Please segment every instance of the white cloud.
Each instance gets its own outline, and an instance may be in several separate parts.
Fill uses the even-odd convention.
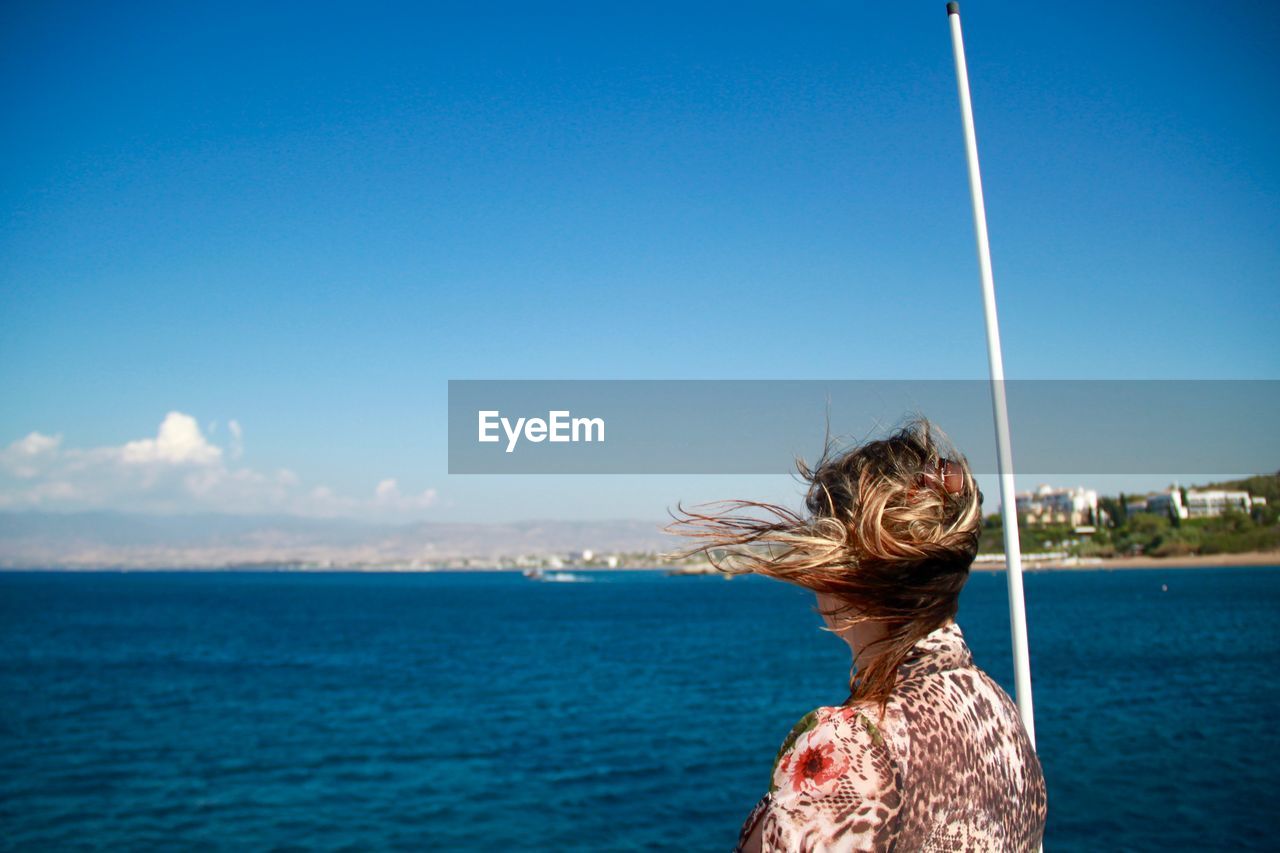
[[[173,464],[214,465],[221,459],[222,449],[209,443],[202,433],[198,424],[192,416],[171,410],[160,425],[156,438],[149,438],[128,442],[121,450],[121,460],[131,464],[142,464],[154,462]]]
[[[399,496],[398,482],[394,479],[384,479],[378,483],[375,489],[375,498],[379,501],[385,501],[392,500]]]
[[[17,477],[28,479],[38,476],[43,468],[56,454],[62,442],[62,435],[50,436],[34,431],[23,438],[15,441],[0,453],[0,467]]]
[[[230,454],[230,458],[237,460],[241,458],[243,454],[243,431],[239,422],[232,418],[228,423],[228,428],[231,435]]]
[[[435,489],[428,489],[418,494],[412,495],[406,495],[401,492],[396,479],[388,478],[379,482],[375,488],[375,501],[378,506],[400,511],[425,509],[435,505],[438,499],[438,495]]]
[[[0,508],[65,510],[105,508],[144,512],[186,512],[281,513],[310,516],[368,516],[403,519],[416,517],[438,502],[435,489],[407,495],[401,492],[395,478],[380,481],[370,498],[355,498],[339,494],[326,485],[307,484],[297,473],[284,467],[268,473],[238,464],[242,453],[243,429],[238,420],[227,421],[228,441],[226,448],[212,442],[213,425],[203,433],[195,417],[173,410],[166,415],[153,438],[140,438],[121,445],[91,448],[65,448],[61,436],[32,432],[0,450]]]
[[[61,443],[62,439],[61,435],[55,436],[47,436],[33,430],[24,438],[14,442],[11,446],[17,452],[30,456],[34,456],[55,451]]]

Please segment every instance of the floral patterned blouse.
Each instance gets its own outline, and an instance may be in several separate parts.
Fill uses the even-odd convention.
[[[770,790],[752,810],[742,828],[737,846],[740,851],[759,823],[762,851],[860,851],[864,850],[947,851],[975,850],[1033,851],[1040,845],[1046,818],[1046,792],[1041,767],[1010,697],[975,665],[959,627],[951,622],[920,640],[900,669],[898,683],[882,717],[874,703],[817,708],[799,721],[783,743],[774,764]]]

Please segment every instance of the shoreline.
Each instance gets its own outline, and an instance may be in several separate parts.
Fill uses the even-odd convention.
[[[1235,554],[1194,555],[1162,558],[1145,556],[1106,558],[1082,558],[1036,562],[1024,560],[1023,570],[1027,572],[1044,571],[1181,569],[1212,568],[1280,568],[1280,551],[1258,552],[1254,551]],[[974,564],[971,571],[1002,571],[1006,569],[1004,560],[997,562]]]
[[[524,572],[528,569],[508,566],[420,567],[368,564],[312,566],[284,562],[276,564],[264,563],[213,565],[149,565],[139,566],[117,565],[85,566],[0,566],[0,573],[251,573],[255,572],[316,574],[353,573],[417,574],[471,572],[477,573]],[[1160,558],[1144,556],[1109,558],[1064,558],[1048,560],[1024,559],[1023,572],[1223,568],[1280,568],[1280,551],[1254,551],[1235,554],[1197,555]],[[609,568],[598,566],[567,566],[546,571],[556,573],[647,571],[688,576],[719,574],[716,570],[703,566],[646,565]],[[974,562],[971,572],[1005,571],[1005,561]]]

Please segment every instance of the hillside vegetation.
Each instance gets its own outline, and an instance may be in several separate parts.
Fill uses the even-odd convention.
[[[1185,519],[1142,512],[1127,512],[1126,505],[1130,496],[1105,497],[1098,501],[1109,520],[1091,535],[1077,534],[1071,525],[1019,525],[1023,553],[1059,551],[1082,557],[1110,557],[1140,554],[1158,557],[1244,553],[1254,551],[1280,550],[1280,473],[1191,487],[1198,489],[1239,490],[1267,498],[1266,506],[1255,508],[1252,513],[1228,512],[1216,518]],[[980,553],[996,553],[1003,550],[1003,524],[999,514],[985,518],[979,546]]]

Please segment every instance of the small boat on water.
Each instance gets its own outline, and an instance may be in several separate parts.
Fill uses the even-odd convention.
[[[565,571],[546,571],[541,568],[525,569],[522,574],[525,578],[536,581],[549,582],[590,582],[591,578],[583,575]]]

